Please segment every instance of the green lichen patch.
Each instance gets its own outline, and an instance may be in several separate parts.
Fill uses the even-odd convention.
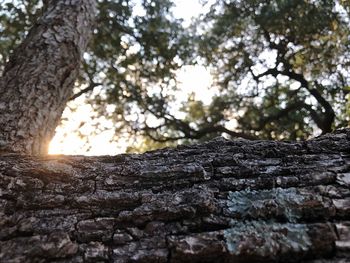
[[[262,221],[242,222],[235,221],[231,229],[224,230],[224,237],[229,253],[235,256],[249,258],[256,260],[261,259],[268,259],[273,260],[278,258],[282,258],[288,255],[298,255],[298,257],[304,257],[312,247],[312,242],[308,234],[308,226],[301,224],[291,224],[267,223]]]
[[[275,188],[275,189],[255,191],[253,190],[247,190],[235,192],[229,192],[228,198],[226,203],[227,207],[226,214],[233,218],[254,219],[269,219],[279,221],[295,223],[300,221],[326,218],[332,215],[334,208],[324,200],[324,198],[309,191],[304,191],[294,188],[283,189],[281,188]]]

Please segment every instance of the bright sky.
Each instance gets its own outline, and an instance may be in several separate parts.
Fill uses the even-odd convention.
[[[92,117],[96,115],[90,105],[84,103],[84,95],[72,102],[78,106],[74,112],[67,107],[63,114],[63,118],[62,125],[56,129],[56,134],[50,144],[49,154],[60,154],[73,155],[77,154],[84,155],[113,155],[125,152],[128,145],[128,138],[122,136],[117,141],[111,142],[114,135],[114,131],[112,122],[105,119],[103,117],[93,121]],[[206,104],[210,103],[211,97],[214,95],[214,91],[209,89],[212,79],[207,69],[201,66],[186,66],[178,72],[178,80],[182,91],[176,95],[179,100],[186,100],[189,94],[193,92],[196,94],[196,99],[201,100]],[[200,0],[174,0],[176,6],[173,11],[175,16],[179,18],[183,18],[185,25],[189,25],[192,17],[198,16],[201,12],[206,11],[200,3]],[[111,129],[95,135],[91,135],[97,127],[94,126],[98,120],[105,126]],[[89,142],[86,143],[85,135],[89,135]],[[80,135],[75,132],[79,129]],[[212,0],[209,3],[214,1]]]

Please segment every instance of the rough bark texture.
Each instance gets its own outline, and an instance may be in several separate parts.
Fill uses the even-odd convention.
[[[46,157],[32,157],[9,154],[0,156],[0,262],[314,262],[350,262],[350,130],[344,130],[306,142],[232,141],[218,138],[205,144],[160,150],[139,155],[121,155],[113,157],[50,156]]]
[[[33,26],[24,42],[16,49],[6,67],[0,82],[0,148],[2,152],[8,151],[32,154],[43,154],[47,153],[48,144],[52,137],[66,103],[70,98],[75,80],[77,76],[82,55],[90,38],[95,11],[95,0],[53,0],[47,1],[47,10],[41,19]]]

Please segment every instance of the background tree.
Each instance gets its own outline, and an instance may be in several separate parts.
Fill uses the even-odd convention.
[[[204,64],[211,68],[216,80],[214,88],[218,89],[218,94],[209,105],[204,105],[192,98],[184,109],[188,114],[187,119],[175,119],[165,118],[166,127],[162,126],[153,128],[150,134],[159,141],[168,141],[180,138],[206,138],[224,133],[233,136],[282,139],[306,138],[311,135],[330,132],[334,128],[348,125],[349,115],[346,113],[349,101],[349,53],[350,49],[349,34],[349,7],[347,1],[306,1],[302,0],[292,1],[279,0],[269,1],[218,1],[211,7],[211,11],[203,16],[193,28],[197,30],[198,44],[197,55],[205,59]],[[178,131],[178,136],[163,136],[164,129],[173,129]],[[235,119],[234,127],[230,129],[228,123]]]

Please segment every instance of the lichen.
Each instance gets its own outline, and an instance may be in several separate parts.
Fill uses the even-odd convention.
[[[267,219],[281,218],[291,223],[296,222],[301,218],[302,214],[303,204],[311,200],[316,200],[321,203],[320,197],[311,194],[313,193],[302,192],[295,188],[282,189],[281,187],[269,190],[264,190],[256,191],[247,189],[247,190],[235,192],[229,192],[227,203],[227,209],[230,215],[234,217],[255,219],[258,218],[269,218]]]
[[[241,222],[233,221],[231,228],[224,231],[224,237],[228,251],[232,254],[237,256],[242,255],[248,255],[259,258],[268,257],[273,258],[277,256],[283,256],[283,254],[298,253],[304,253],[311,249],[312,243],[308,234],[308,228],[302,224],[291,224],[267,223],[263,221]]]

